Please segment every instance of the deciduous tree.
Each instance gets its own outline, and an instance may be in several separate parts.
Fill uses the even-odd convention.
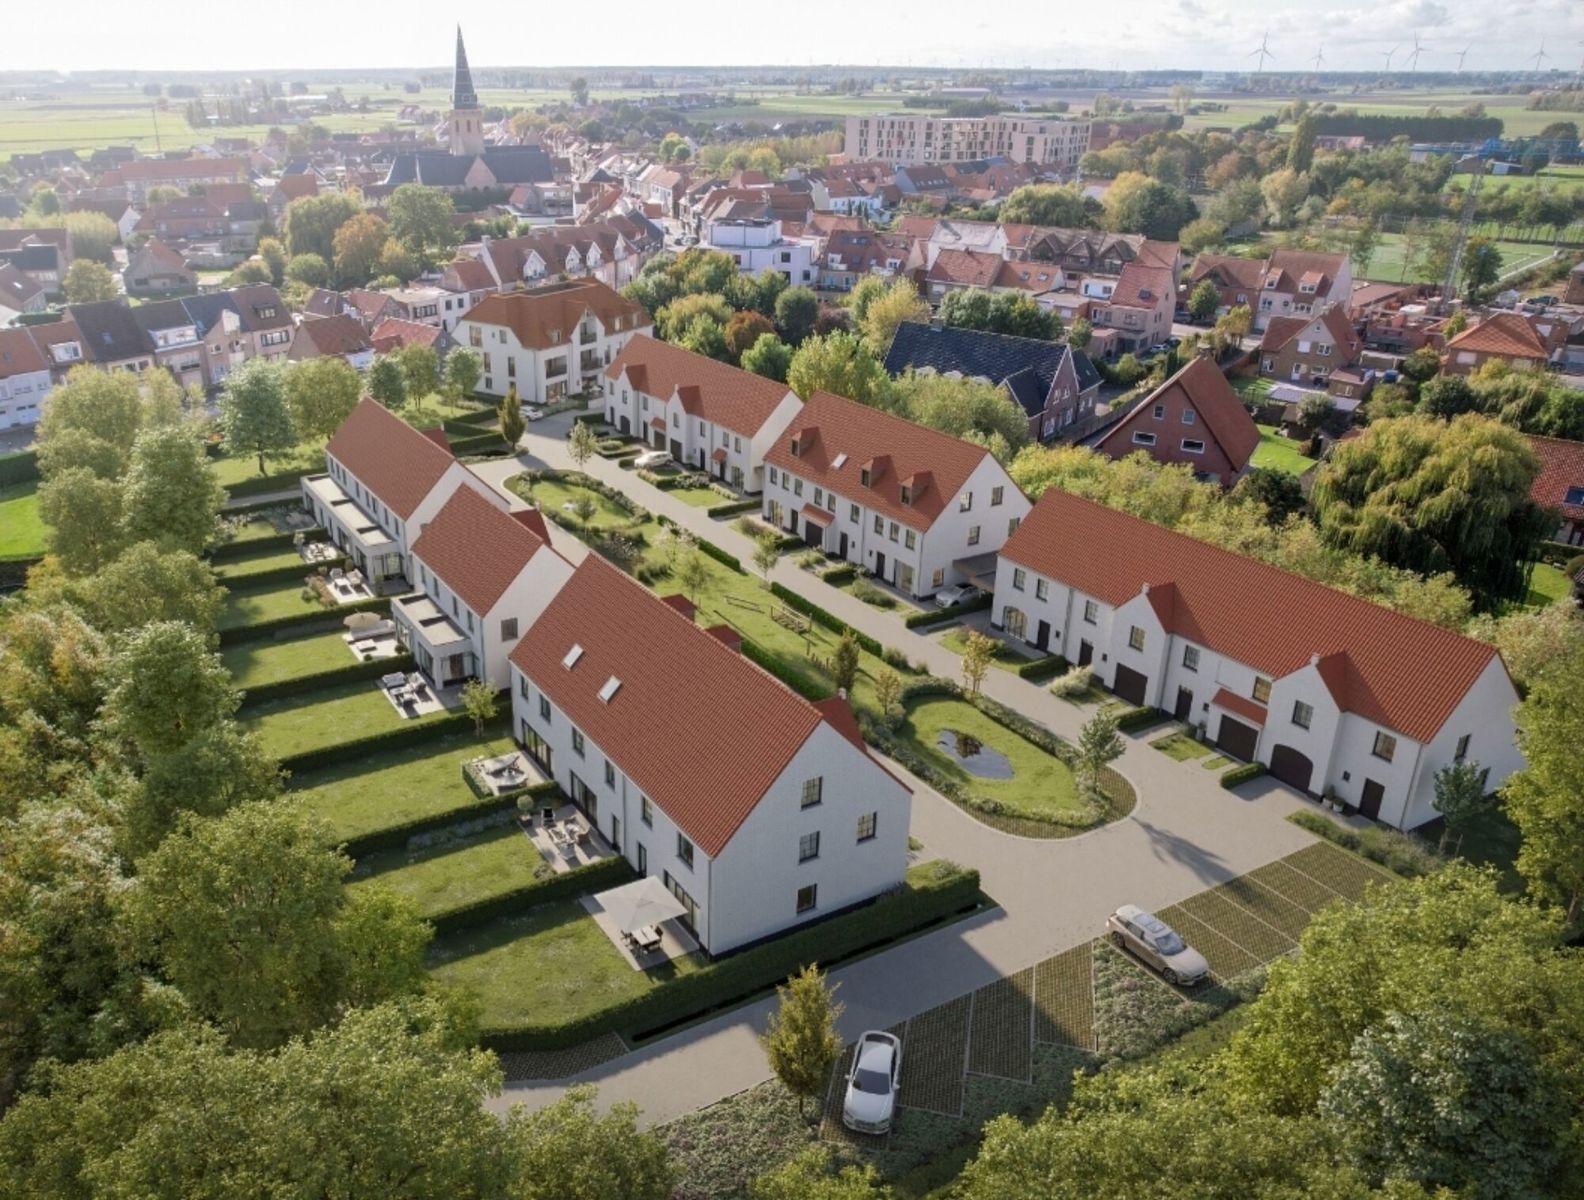
[[[734,313],[724,327],[724,345],[731,361],[740,364],[743,356],[764,334],[775,334],[774,323],[766,316],[756,311],[739,311]]]
[[[102,213],[89,210],[66,214],[62,222],[71,234],[72,253],[75,259],[90,259],[108,266],[114,263],[112,247],[121,239],[115,222]]]
[[[114,276],[108,268],[101,263],[87,258],[77,258],[68,267],[64,276],[63,289],[68,303],[81,304],[116,300],[120,293]]]
[[[809,288],[798,285],[782,291],[775,301],[775,321],[783,340],[793,347],[799,347],[812,332],[819,310],[818,296]]]
[[[315,254],[324,262],[333,261],[335,233],[345,224],[363,211],[353,196],[338,192],[328,192],[318,195],[297,197],[287,205],[283,222],[287,255]]]
[[[402,367],[408,397],[418,403],[436,391],[439,383],[439,365],[437,355],[431,347],[419,344],[403,346],[395,355]]]
[[[1189,312],[1194,321],[1201,323],[1208,323],[1212,321],[1221,303],[1220,291],[1210,279],[1204,279],[1196,286],[1190,296],[1188,306]]]
[[[240,699],[228,672],[199,630],[176,621],[164,621],[143,626],[121,639],[105,675],[108,686],[103,712],[106,726],[135,744],[146,755],[173,752],[235,711]]]
[[[474,723],[476,736],[482,737],[486,725],[496,717],[499,708],[496,690],[483,680],[471,679],[463,686],[461,697],[463,710]]]
[[[810,964],[778,987],[779,1006],[771,1013],[763,1043],[773,1071],[782,1084],[798,1098],[800,1114],[806,1113],[807,1101],[823,1093],[828,1083],[830,1072],[841,1051],[841,1041],[834,1024],[843,1007],[834,1000],[834,987],[828,986],[824,975],[815,964]]]
[[[1584,743],[1584,652],[1576,641],[1566,654],[1539,670],[1530,680],[1529,692],[1517,710],[1519,744],[1528,765],[1505,784],[1506,810],[1522,834],[1517,863],[1531,893],[1564,909],[1570,922],[1576,922],[1584,902],[1584,780],[1584,757],[1578,750]]]
[[[972,694],[978,693],[995,657],[997,648],[994,639],[975,630],[969,630],[966,635],[962,657],[962,670],[965,690]]]
[[[328,355],[304,360],[291,365],[286,372],[284,382],[287,405],[295,436],[302,441],[326,439],[333,435],[357,405],[361,392],[361,381],[355,369],[340,355]]]
[[[322,288],[329,285],[331,275],[328,260],[317,253],[303,253],[292,255],[285,268],[286,281],[300,284],[310,288]]]
[[[114,450],[118,465],[113,476],[121,475],[130,456],[132,445],[142,425],[142,405],[135,374],[128,372],[107,372],[86,365],[72,368],[64,383],[53,388],[37,426],[41,469],[47,476],[52,468],[53,442],[72,429],[98,439]]]
[[[441,189],[413,183],[398,186],[388,199],[387,210],[391,235],[423,264],[432,264],[438,254],[455,244],[456,232],[453,220],[455,208],[451,197]]]
[[[368,388],[370,395],[392,411],[399,411],[408,400],[405,374],[399,360],[389,354],[377,356],[368,373]]]
[[[884,358],[898,327],[905,322],[917,322],[928,323],[930,319],[929,305],[919,294],[909,279],[898,279],[891,286],[867,301],[859,325],[868,346],[877,357]],[[857,316],[856,305],[853,313]]]
[[[1028,184],[1016,188],[999,207],[998,219],[1004,223],[1028,224],[1066,228],[1093,228],[1097,226],[1095,208],[1077,187],[1045,184]]]
[[[338,282],[342,287],[361,286],[367,283],[373,276],[389,232],[386,222],[371,213],[362,212],[342,224],[335,232],[332,243],[335,274]]]
[[[77,602],[96,628],[108,633],[123,633],[157,621],[180,621],[205,634],[212,633],[226,594],[206,562],[187,550],[162,551],[156,543],[144,540],[129,547],[105,567],[81,581]]]
[[[79,576],[91,575],[115,557],[126,543],[123,528],[123,493],[119,481],[101,478],[85,467],[72,467],[54,472],[41,484],[38,495],[39,515],[47,526],[47,546],[68,573]]]
[[[279,364],[255,358],[231,373],[224,382],[219,403],[222,425],[231,452],[245,451],[257,455],[260,475],[267,473],[266,460],[283,456],[297,444],[288,405],[284,370]]]
[[[445,361],[446,381],[455,391],[458,397],[470,395],[475,389],[482,372],[482,361],[478,352],[465,347],[458,347],[451,350]]]
[[[885,407],[889,398],[890,380],[879,361],[861,339],[850,333],[834,333],[829,335],[811,337],[794,352],[788,369],[787,382],[794,392],[805,401],[817,390],[827,391],[873,407]]]
[[[860,659],[858,641],[850,629],[843,632],[832,658],[832,670],[833,680],[839,691],[850,695],[858,673]]]
[[[1456,836],[1460,844],[1464,829],[1482,813],[1489,810],[1492,803],[1485,790],[1485,772],[1477,762],[1464,759],[1448,764],[1436,771],[1433,781],[1434,789],[1433,806],[1444,820],[1439,849],[1446,852]]]
[[[1125,743],[1119,734],[1117,718],[1111,710],[1101,709],[1081,727],[1077,744],[1080,783],[1092,801],[1098,799],[1101,792],[1101,779],[1105,768],[1125,751]]]
[[[618,1103],[602,1114],[596,1110],[594,1088],[583,1085],[573,1087],[553,1103],[534,1111],[516,1108],[505,1123],[504,1138],[513,1173],[504,1193],[518,1200],[670,1200],[678,1180],[664,1138],[654,1131],[638,1128],[639,1108],[630,1102]]]
[[[779,560],[780,552],[778,544],[779,537],[773,530],[765,530],[754,539],[754,547],[752,558],[754,565],[761,573],[765,586],[769,587],[769,575]]]
[[[581,471],[598,450],[598,440],[586,422],[577,421],[568,436],[568,453],[576,467]]]
[[[214,540],[218,514],[224,494],[195,436],[184,426],[167,426],[143,431],[134,443],[129,468],[123,483],[123,522],[128,542],[153,542],[162,550],[184,550],[196,556]]]
[[[794,352],[775,333],[763,333],[748,350],[743,353],[740,364],[742,368],[760,376],[786,383]]]

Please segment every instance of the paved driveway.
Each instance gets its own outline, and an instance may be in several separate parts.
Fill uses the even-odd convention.
[[[866,1028],[886,1027],[1094,937],[1111,911],[1125,901],[1159,909],[1300,848],[1315,839],[1282,817],[1302,806],[1296,795],[1265,779],[1230,793],[1196,763],[1179,763],[1148,746],[1146,737],[1131,738],[1116,767],[1135,784],[1140,800],[1130,817],[1077,837],[1059,840],[1018,838],[986,827],[914,778],[913,831],[929,857],[944,857],[978,869],[998,908],[832,972],[844,1005],[841,1033],[850,1041]],[[650,1123],[667,1121],[767,1079],[770,1072],[757,1040],[774,1002],[765,999],[665,1039],[576,1077],[598,1085],[602,1102],[634,1100]],[[904,628],[897,614],[880,612],[784,560],[771,576],[942,676],[958,677],[960,662],[949,650]],[[747,561],[752,551],[746,538],[603,459],[593,458],[585,470]],[[991,670],[984,692],[1071,739],[1090,713],[1004,671]],[[536,424],[519,457],[476,464],[474,470],[497,487],[527,466],[569,468],[562,428]],[[547,1103],[561,1093],[566,1081],[509,1083],[492,1107]],[[576,542],[556,528],[556,547]]]

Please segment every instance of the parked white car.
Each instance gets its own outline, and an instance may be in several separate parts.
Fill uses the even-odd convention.
[[[1208,963],[1202,955],[1188,946],[1174,930],[1158,917],[1134,905],[1124,905],[1114,912],[1107,922],[1108,935],[1117,946],[1131,951],[1148,965],[1159,972],[1167,982],[1187,986],[1197,984],[1207,977],[1209,970]]]
[[[633,462],[637,468],[652,468],[664,465],[671,461],[671,456],[666,450],[651,450],[638,455]]]
[[[843,1124],[852,1131],[869,1134],[883,1134],[889,1131],[893,1120],[900,1078],[901,1042],[896,1036],[883,1031],[868,1031],[860,1036],[848,1076],[842,1116]]]
[[[950,607],[973,600],[979,595],[979,591],[974,585],[964,583],[944,588],[936,593],[935,602],[939,607],[944,608]]]
[[[543,409],[529,406],[523,407],[523,414],[526,420],[531,422],[543,419],[545,414]]]

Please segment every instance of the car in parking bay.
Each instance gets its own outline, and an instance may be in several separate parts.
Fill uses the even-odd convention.
[[[1120,948],[1128,950],[1162,975],[1167,982],[1185,986],[1195,985],[1209,976],[1209,966],[1203,955],[1189,947],[1179,934],[1157,916],[1134,905],[1123,905],[1115,911],[1107,921],[1107,930],[1111,941]]]
[[[859,1039],[848,1075],[842,1114],[843,1125],[855,1132],[880,1135],[889,1132],[894,1119],[897,1093],[899,1088],[902,1047],[900,1039],[884,1031],[872,1030],[864,1033]]]

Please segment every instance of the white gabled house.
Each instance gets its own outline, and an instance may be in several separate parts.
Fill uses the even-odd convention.
[[[456,323],[455,343],[473,348],[481,354],[483,370],[478,391],[504,397],[514,385],[523,404],[550,404],[599,384],[612,360],[633,335],[653,329],[649,312],[602,283],[587,279],[549,283],[523,291],[487,295]]]
[[[459,488],[468,487],[504,512],[509,502],[455,458],[441,429],[418,431],[375,400],[364,397],[326,445],[326,472],[303,477],[300,484],[304,506],[342,549],[376,594],[408,590],[409,573],[408,552],[424,527]]]
[[[700,629],[690,617],[691,605],[661,599],[595,555],[588,556],[524,635],[512,655],[513,734],[596,828],[640,874],[658,877],[687,910],[681,920],[709,954],[720,955],[875,898],[905,879],[911,793],[869,754],[845,699],[810,703],[741,655],[731,628]]]
[[[1458,760],[1474,760],[1488,771],[1487,788],[1493,790],[1525,764],[1515,744],[1516,689],[1496,648],[1065,492],[1046,490],[998,558],[992,618],[1010,636],[1094,669],[1099,679],[1129,703],[1159,708],[1196,727],[1231,757],[1266,764],[1274,777],[1310,794],[1331,793],[1366,816],[1406,830],[1434,819],[1434,775]]]
[[[537,509],[506,512],[472,487],[457,488],[411,545],[410,560],[414,592],[394,599],[391,610],[398,637],[435,688],[444,688],[475,677],[500,690],[509,686],[509,656],[525,630],[535,621],[571,575],[573,566],[552,549],[543,517]]]
[[[807,544],[855,564],[912,597],[928,596],[951,584],[979,580],[987,590],[995,568],[995,555],[1029,510],[1029,501],[995,458],[984,448],[830,393],[816,392],[766,455],[765,517],[772,525],[802,537]]]
[[[607,370],[606,413],[608,424],[670,454],[673,459],[749,493],[763,489],[765,456],[803,406],[788,386],[642,334],[631,338]]]

